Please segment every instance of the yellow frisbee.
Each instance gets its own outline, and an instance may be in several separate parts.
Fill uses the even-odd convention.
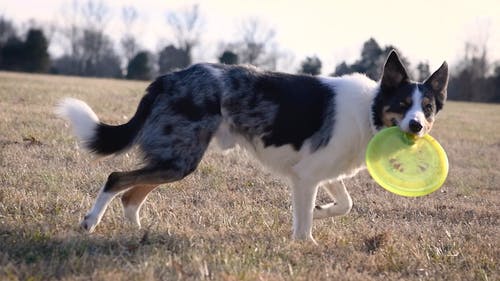
[[[367,146],[366,155],[366,160],[367,168],[372,178],[381,186],[389,191],[402,196],[415,197],[429,194],[440,188],[445,181],[448,174],[448,158],[442,146],[433,138],[428,134],[418,138],[404,132],[397,127],[391,127],[382,130],[374,136]]]

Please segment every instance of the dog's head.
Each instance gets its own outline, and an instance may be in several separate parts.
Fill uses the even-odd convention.
[[[373,113],[373,122],[376,129],[380,129],[384,127],[398,126],[404,131],[418,136],[422,136],[431,130],[436,115],[443,107],[447,95],[448,73],[448,67],[446,62],[423,82],[415,82],[410,79],[405,68],[401,62],[396,52],[392,51],[389,55],[385,63],[380,85],[380,89],[375,98],[372,109]]]

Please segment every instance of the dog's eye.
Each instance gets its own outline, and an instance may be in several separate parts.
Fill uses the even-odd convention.
[[[427,118],[431,116],[433,112],[433,105],[429,103],[429,104],[424,105],[423,109],[424,113],[424,114]]]

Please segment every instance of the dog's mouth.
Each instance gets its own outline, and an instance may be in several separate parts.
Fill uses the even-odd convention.
[[[421,131],[417,132],[412,132],[414,131],[404,129],[399,126],[399,127],[401,130],[402,131],[409,136],[410,136],[414,139],[420,138],[424,136],[426,133],[426,132],[423,128]]]
[[[413,139],[422,137],[425,133],[426,131],[424,127],[423,129],[418,132],[413,132],[409,129],[406,129],[401,126],[401,121],[396,119],[397,118],[393,118],[389,121],[391,121],[392,126],[397,126],[399,127],[401,131],[405,132],[405,133],[413,138]]]

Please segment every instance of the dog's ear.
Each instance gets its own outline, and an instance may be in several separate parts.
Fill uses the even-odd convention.
[[[436,99],[437,111],[441,109],[447,97],[448,73],[448,66],[445,60],[440,68],[433,73],[430,77],[425,80],[424,85],[431,89],[434,94]]]
[[[385,63],[381,80],[381,86],[386,89],[395,88],[400,85],[404,81],[409,80],[407,72],[405,68],[401,62],[396,52],[392,50],[389,55]]]
[[[424,84],[425,84],[430,87],[433,91],[438,92],[446,91],[446,89],[448,82],[448,66],[446,62],[443,62],[439,69],[435,71],[432,75],[425,80]]]

